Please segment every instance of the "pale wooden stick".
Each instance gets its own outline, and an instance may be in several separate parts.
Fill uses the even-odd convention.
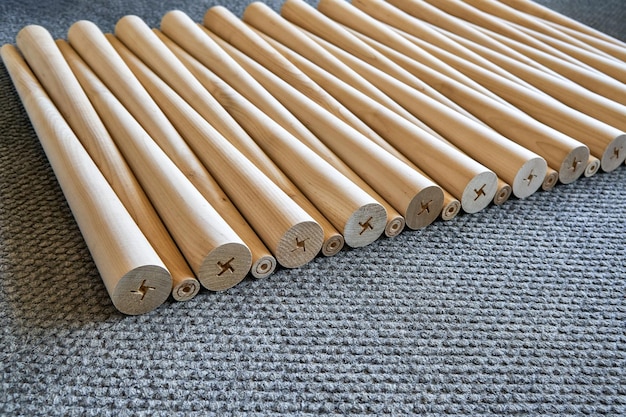
[[[71,44],[105,84],[114,93],[178,167],[243,240],[250,249],[253,255],[252,275],[257,278],[267,277],[275,270],[276,260],[262,242],[215,180],[208,172],[201,162],[134,76],[97,26],[87,21],[81,21],[72,25],[68,33],[68,38]]]
[[[559,25],[557,23],[541,20],[546,24],[562,32],[571,37],[573,37],[594,47],[595,48],[603,51],[609,55],[623,62],[626,62],[626,45],[622,45],[620,46],[614,43],[580,32],[570,28]]]
[[[484,45],[492,49],[505,54],[513,58],[531,65],[538,65],[538,63],[518,52],[509,48],[484,34],[472,25],[460,18],[449,14],[421,0],[389,0],[389,3],[396,7],[417,20],[416,25],[431,25],[434,29],[439,30],[443,29],[447,31]],[[518,82],[522,81],[518,77],[514,77],[505,72],[500,75],[505,75],[513,81]],[[412,33],[404,27],[406,33]],[[548,70],[543,65],[541,69]]]
[[[258,80],[293,113],[311,128],[318,137],[400,212],[405,217],[407,226],[412,229],[422,228],[430,224],[440,214],[443,201],[442,189],[428,180],[369,139],[364,137],[349,125],[338,119],[286,82],[240,51],[226,44],[224,49],[232,56],[250,73]]]
[[[601,164],[600,160],[596,157],[592,155],[590,155],[589,159],[588,159],[584,173],[585,178],[586,177],[590,177],[596,174],[600,168]]]
[[[443,188],[451,192],[454,197],[460,200],[463,210],[470,214],[480,211],[490,203],[496,192],[497,178],[494,173],[456,149],[435,138],[392,111],[376,102],[368,96],[355,89],[289,49],[277,43],[271,44],[312,79],[332,94],[355,114],[380,133],[391,145],[397,149],[418,167],[424,169],[425,173]],[[485,192],[477,198],[474,189],[481,189]]]
[[[324,234],[320,225],[239,151],[170,87],[136,57],[130,66],[134,74],[201,159],[251,224],[275,256],[279,264],[287,268],[299,267],[311,261],[322,248]],[[128,50],[126,58],[132,56]],[[111,37],[110,41],[116,40]]]
[[[388,28],[387,25],[400,29],[432,44],[454,53],[503,76],[508,77],[508,73],[491,62],[440,33],[426,24],[420,22],[396,8],[381,0],[355,0],[350,4],[340,0],[321,0],[318,5],[318,10],[336,21],[373,39],[385,44],[428,67],[445,77],[458,81],[509,107],[509,104],[490,91],[419,47]]]
[[[526,34],[531,38],[536,39],[553,48],[561,51],[576,60],[579,65],[583,64],[618,80],[626,84],[626,69],[623,61],[603,57],[585,50],[578,48],[560,40],[552,38],[541,33],[527,28],[510,23],[511,26]]]
[[[548,169],[546,175],[542,184],[542,188],[544,191],[548,191],[553,189],[556,184],[558,183],[559,175],[558,171],[548,167]]]
[[[460,0],[424,0],[439,9],[464,20],[475,24],[521,42],[545,51],[566,60],[568,60],[578,65],[586,65],[567,54],[538,40],[518,29],[513,27],[511,23],[506,23],[495,17],[479,10]]]
[[[484,69],[445,51],[428,45],[413,37],[413,41],[419,43],[442,59],[451,64],[513,104],[528,115],[586,145],[592,154],[601,155],[602,167],[603,171],[611,171],[621,164],[626,156],[622,149],[626,143],[626,135],[623,131],[574,109],[546,94],[532,91]]]
[[[414,61],[392,49],[362,35],[357,35],[369,45],[401,65],[412,68],[414,73],[418,73],[420,77],[434,87],[442,91],[451,99],[459,103],[463,103],[464,107],[487,125],[503,135],[544,158],[549,164],[559,167],[559,174],[563,183],[570,183],[577,179],[582,174],[584,167],[576,162],[588,159],[589,151],[587,146],[560,132],[540,122],[514,107],[510,106],[503,107],[499,102],[485,96],[461,83],[443,76],[429,68]]]
[[[240,282],[249,272],[251,265],[251,252],[240,238],[154,141],[119,101],[84,63],[74,61],[71,68],[121,151],[173,237],[203,286],[211,291],[221,291],[230,288]]]
[[[591,71],[579,66],[555,57],[550,54],[516,41],[507,38],[499,34],[483,29],[484,33],[489,33],[490,37],[499,41],[510,49],[514,49],[539,62],[553,69],[566,78],[602,96],[622,104],[626,106],[626,85],[611,77],[605,75],[596,71]],[[468,48],[472,48],[472,43],[467,43]],[[476,52],[481,53],[477,48],[473,48]]]
[[[567,105],[626,132],[626,105],[610,100],[579,85],[576,80],[566,80],[549,74],[514,60],[480,45],[473,44],[472,47],[491,60],[515,75],[526,80],[540,90]],[[451,34],[449,35],[461,42],[467,42]]]
[[[378,135],[357,117],[352,114],[329,94],[305,76],[279,54],[244,23],[227,9],[221,6],[214,6],[204,14],[203,25],[229,43],[251,57],[296,88],[311,99],[341,120],[347,123],[362,134],[373,139],[381,139]]]
[[[569,37],[547,25],[543,24],[542,22],[516,10],[500,2],[492,0],[463,0],[468,4],[484,12],[504,20],[542,33],[552,38],[568,43],[577,48],[585,49],[592,53],[608,57],[609,55],[589,45],[574,38]]]
[[[394,207],[381,196],[351,168],[342,160],[325,144],[316,136],[312,136],[308,135],[304,136],[296,135],[300,140],[330,163],[342,173],[362,189],[366,191],[385,207],[387,214],[387,224],[385,230],[385,235],[389,237],[397,236],[404,228],[405,224],[405,219]],[[207,29],[203,30],[223,49],[233,49],[232,45],[229,44]],[[268,107],[268,102],[261,100],[256,100],[252,103],[268,114],[272,110]],[[285,112],[290,112],[286,107]],[[245,94],[240,89],[240,93]],[[280,107],[284,107],[281,102]]]
[[[336,59],[329,53],[299,30],[292,24],[266,5],[260,2],[253,2],[245,9],[242,20],[257,30],[297,52],[308,59],[369,96],[380,103],[391,109],[413,123],[432,134],[437,134],[433,130],[399,105],[350,68]]]
[[[192,57],[174,45],[168,45],[184,63],[190,67],[196,67],[194,73],[213,93],[218,100],[252,136],[261,147],[299,187],[343,234],[346,244],[352,247],[361,247],[372,243],[383,233],[386,223],[386,213],[383,206],[377,203],[375,199],[359,188],[331,165],[244,98],[231,87]]]
[[[133,315],[146,313],[158,307],[168,298],[172,287],[172,279],[164,264],[138,227],[113,190],[65,121],[14,46],[6,44],[0,50],[3,62],[20,97],[87,245],[114,306],[122,313]]]
[[[504,204],[510,197],[512,193],[512,188],[510,185],[498,178],[498,187],[493,199],[493,203],[498,206]]]
[[[501,2],[517,9],[527,14],[541,18],[589,35],[617,45],[617,46],[626,47],[626,43],[573,19],[537,3],[531,0],[500,0]]]
[[[436,130],[445,138],[472,158],[491,169],[501,178],[512,186],[512,192],[519,198],[524,198],[535,192],[541,184],[533,178],[543,178],[547,165],[545,160],[527,149],[505,138],[493,130],[462,115],[402,83],[394,78],[330,43],[314,37],[321,45],[401,104]],[[484,190],[476,189],[475,196],[481,195]]]
[[[47,30],[41,26],[29,25],[19,31],[16,40],[22,54],[54,103],[111,186],[146,237],[163,261],[172,276],[173,283],[172,294],[177,301],[189,300],[199,292],[200,285],[132,172],[73,74],[59,48],[70,47],[59,40],[58,46]]]
[[[466,116],[478,121],[475,117],[460,106],[443,95],[406,70],[370,48],[363,49],[364,45],[353,35],[345,30],[343,26],[326,16],[301,0],[286,0],[281,9],[281,15],[298,27],[326,39],[328,35],[338,42],[337,46],[343,49],[348,50],[360,58],[413,88],[418,90],[447,106]],[[343,35],[339,38],[335,38],[338,32]]]
[[[126,16],[118,21],[116,25],[116,32],[120,40],[136,55],[165,81],[215,128],[274,182],[321,225],[325,234],[323,249],[323,254],[329,256],[336,255],[343,245],[343,239],[339,233],[330,223],[259,147],[246,132],[186,68],[149,27],[139,18],[135,16]],[[124,48],[117,48],[117,52],[121,54]],[[113,46],[117,46],[120,42],[112,42]]]

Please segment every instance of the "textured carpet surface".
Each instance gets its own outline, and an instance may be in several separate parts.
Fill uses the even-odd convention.
[[[112,305],[60,189],[6,72],[0,63],[0,415],[271,415],[423,414],[442,415],[626,415],[626,167],[566,185],[472,215],[462,215],[451,222],[437,222],[423,231],[407,231],[395,239],[382,239],[363,249],[343,251],[333,258],[318,258],[302,268],[279,271],[267,280],[247,280],[225,293],[202,292],[186,304],[170,301],[145,316],[130,317],[119,314]],[[247,2],[217,2],[206,0],[149,1],[93,0],[57,1],[3,0],[0,4],[0,43],[12,42],[19,29],[30,23],[42,24],[57,37],[64,37],[70,25],[80,19],[92,20],[108,32],[124,14],[137,14],[155,28],[164,12],[178,7],[199,22],[206,8],[220,3],[240,15]],[[545,4],[624,40],[625,7],[623,0],[541,0]],[[277,9],[281,2],[267,3]]]

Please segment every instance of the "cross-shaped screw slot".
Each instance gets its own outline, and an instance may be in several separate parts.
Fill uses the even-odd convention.
[[[225,262],[226,263],[222,263],[219,261],[218,260],[217,264],[221,269],[221,271],[216,275],[220,276],[223,275],[226,271],[230,271],[232,273],[234,272],[234,268],[231,265],[231,263],[234,259],[234,257]]]
[[[611,158],[619,159],[620,155],[620,150],[621,152],[622,147],[615,147],[613,150],[613,156],[612,154]]]
[[[136,294],[141,296],[140,300],[142,301],[145,297],[148,292],[148,291],[157,289],[155,287],[147,286],[146,284],[146,280],[143,280],[140,286],[137,290],[131,290],[131,293]]]
[[[475,197],[474,201],[477,201],[481,196],[485,196],[486,194],[484,190],[484,189],[486,185],[487,184],[483,184],[480,188],[481,189],[474,189],[475,193],[476,193],[476,197]]]
[[[531,171],[527,178],[526,178],[523,180],[528,182],[528,185],[530,185],[532,181],[538,175],[533,174],[533,170],[531,170]]]
[[[370,217],[363,223],[359,222],[359,224],[362,228],[361,232],[358,234],[361,235],[368,229],[372,230],[373,228],[370,222],[373,218],[374,217]]]
[[[308,238],[301,241],[296,237],[296,248],[295,248],[290,252],[293,252],[301,248],[305,253],[306,250],[305,243]]]
[[[571,168],[573,172],[574,171],[576,170],[578,166],[582,161],[577,160],[575,156],[573,162],[572,160],[572,164]]]
[[[425,212],[430,213],[430,205],[432,202],[432,200],[429,200],[429,201],[425,203],[423,202],[420,203],[421,207],[421,210],[416,214],[419,215],[420,215],[424,213]]]

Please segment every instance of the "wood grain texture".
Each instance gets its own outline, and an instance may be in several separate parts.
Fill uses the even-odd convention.
[[[207,167],[271,251],[280,265],[287,268],[299,267],[311,261],[321,250],[324,234],[320,225],[238,150],[168,85],[128,50],[122,55],[137,78]],[[121,52],[122,45],[116,45]]]
[[[193,298],[199,291],[200,285],[135,177],[72,72],[60,49],[71,47],[62,41],[56,43],[48,31],[41,26],[32,25],[22,28],[16,38],[17,45],[31,68],[54,103],[111,186],[132,217],[163,261],[172,276],[173,283],[172,294],[177,301],[184,301]]]
[[[97,26],[87,21],[80,21],[73,24],[68,31],[69,42],[101,80],[115,95],[183,173],[246,243],[253,255],[252,275],[258,278],[267,277],[275,270],[276,260],[258,237],[199,159],[168,120],[160,109],[136,78]]]
[[[235,90],[192,57],[174,45],[168,45],[187,66],[192,69],[194,74],[221,104],[253,138],[259,145],[299,188],[322,212],[344,236],[346,244],[352,247],[361,247],[372,243],[383,233],[386,222],[386,213],[384,207],[377,203],[375,199],[358,187],[326,161],[288,132],[284,128],[247,100]]]
[[[228,289],[240,282],[249,272],[251,265],[251,252],[240,238],[133,117],[121,103],[96,76],[86,64],[75,61],[72,67],[74,73],[129,164],[200,282],[207,289],[217,291]]]
[[[163,303],[171,293],[172,279],[165,266],[71,129],[15,47],[7,44],[0,49],[2,59],[34,128],[99,272],[114,306],[122,313],[133,315],[146,313],[153,310]]]

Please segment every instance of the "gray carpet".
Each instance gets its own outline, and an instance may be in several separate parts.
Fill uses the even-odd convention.
[[[186,304],[169,301],[149,314],[133,317],[121,315],[113,306],[4,67],[0,63],[0,415],[62,415],[346,415],[350,414],[439,415],[626,415],[626,167],[566,185],[472,215],[462,215],[451,222],[437,222],[423,231],[406,231],[396,239],[382,239],[364,249],[343,251],[333,258],[319,258],[299,269],[281,270],[267,280],[247,280],[225,293],[202,292]],[[227,3],[210,0],[60,0],[56,1],[4,0],[0,3],[0,43],[12,42],[19,29],[30,22],[44,25],[57,37],[64,37],[70,24],[88,18],[108,32],[124,14],[137,14],[154,27],[165,12],[178,7],[198,21],[208,7],[221,3],[239,15],[247,1]],[[540,2],[625,40],[626,3],[622,0],[544,0]]]

